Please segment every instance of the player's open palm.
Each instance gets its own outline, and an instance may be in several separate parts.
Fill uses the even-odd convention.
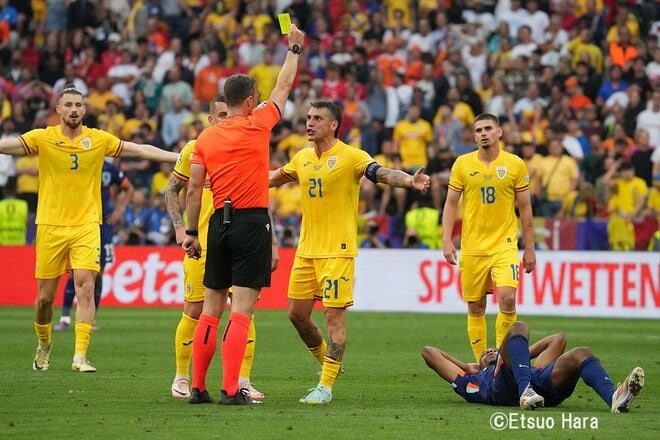
[[[413,187],[418,190],[423,191],[427,191],[430,186],[430,176],[424,174],[424,167],[422,166],[417,170],[413,176]]]

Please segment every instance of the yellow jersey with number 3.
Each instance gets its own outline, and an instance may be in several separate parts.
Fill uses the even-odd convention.
[[[357,255],[357,225],[360,182],[368,165],[375,161],[368,153],[350,146],[338,140],[333,147],[318,157],[314,148],[306,148],[298,152],[289,163],[282,167],[281,172],[292,180],[298,180],[300,185],[302,212],[302,222],[299,242],[296,255],[305,258],[351,257]]]
[[[449,189],[462,193],[464,210],[462,225],[461,255],[491,255],[507,249],[517,249],[518,223],[515,212],[516,192],[529,190],[529,177],[525,164],[521,158],[505,151],[500,151],[498,157],[488,166],[478,159],[478,150],[459,156],[452,167],[449,184]]]
[[[81,134],[73,140],[62,134],[60,125],[30,131],[18,137],[26,154],[39,154],[39,199],[36,216],[36,224],[45,224],[59,226],[75,226],[92,223],[102,224],[101,181],[103,163],[106,156],[116,157],[120,155],[124,144],[120,139],[104,131],[83,126]]]
[[[198,236],[201,248],[207,250],[207,239],[209,222],[210,218],[214,211],[213,200],[213,195],[210,189],[210,184],[207,176],[202,193],[201,206],[198,224]],[[195,148],[196,140],[190,140],[181,151],[173,172],[178,178],[184,182],[188,182],[190,175],[190,160]]]

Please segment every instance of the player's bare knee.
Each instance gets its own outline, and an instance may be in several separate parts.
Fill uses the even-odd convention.
[[[577,365],[581,364],[582,362],[590,357],[593,357],[593,352],[589,347],[583,346],[581,347],[577,347],[570,350],[569,352],[571,356],[575,361]]]
[[[468,303],[468,312],[473,315],[480,316],[484,314],[485,314],[486,305],[486,301],[471,301],[469,302]]]
[[[42,295],[39,295],[37,299],[37,307],[42,310],[45,310],[53,308],[54,298],[47,297]]]
[[[499,306],[500,310],[507,312],[510,312],[515,311],[516,305],[515,299],[515,295],[506,295],[508,296],[503,296],[499,298]]]
[[[524,337],[528,339],[530,331],[529,332],[529,327],[526,323],[521,321],[516,321],[511,327],[509,331],[509,332],[511,336],[518,335],[524,336]]]
[[[288,315],[288,317],[290,321],[293,325],[297,327],[302,324],[307,322],[310,318],[307,314],[299,312],[300,311],[294,310],[289,310]]]

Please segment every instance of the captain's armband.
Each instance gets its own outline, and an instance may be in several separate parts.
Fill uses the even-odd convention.
[[[376,162],[371,162],[373,163],[369,164],[365,170],[364,174],[368,179],[374,183],[378,183],[377,177],[377,173],[378,169],[383,168]]]

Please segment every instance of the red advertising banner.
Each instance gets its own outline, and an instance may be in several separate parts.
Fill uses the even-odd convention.
[[[103,278],[103,306],[139,307],[150,306],[160,307],[167,306],[180,307],[183,303],[183,271],[181,261],[184,252],[178,247],[121,246],[115,248],[115,262],[106,266]],[[34,275],[35,254],[33,246],[0,247],[0,277],[3,281],[3,286],[0,290],[0,305],[32,305],[36,296],[37,284]],[[271,287],[263,290],[257,307],[268,309],[286,309],[287,303],[286,292],[295,249],[280,249],[280,266],[273,274]],[[61,297],[67,274],[62,279],[56,301],[57,305],[61,304]]]
[[[521,274],[517,297],[517,309],[521,315],[591,316],[660,319],[660,255],[652,252],[617,252],[539,251],[537,255],[537,268],[530,274]],[[440,251],[390,249],[386,250],[362,249],[356,261],[354,293],[354,310],[373,311],[398,311],[440,313],[465,313],[466,306],[462,299],[459,269],[446,263]],[[183,273],[181,261],[184,252],[178,247],[116,247],[116,261],[105,268],[102,306],[129,307],[180,307],[183,302]],[[33,305],[37,289],[34,273],[34,247],[0,247],[0,275],[2,282],[0,305]],[[280,249],[280,266],[273,274],[272,287],[263,291],[257,307],[264,309],[286,309],[288,281],[295,249]],[[55,303],[60,306],[64,276]],[[490,306],[487,312],[494,313],[498,308]],[[488,303],[497,304],[493,294]]]

